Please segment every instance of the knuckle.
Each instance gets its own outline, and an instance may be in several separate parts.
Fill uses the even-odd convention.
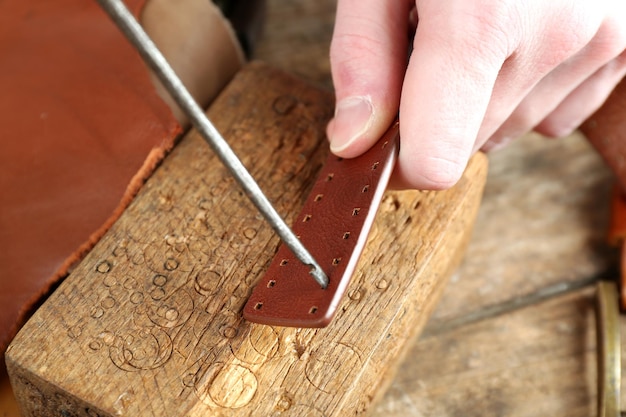
[[[374,36],[369,36],[364,33],[340,33],[334,35],[330,46],[330,54],[345,54],[346,51],[354,50],[356,54],[364,53],[371,53],[377,47],[382,46],[380,39]]]
[[[538,22],[539,28],[535,38],[538,42],[535,43],[543,46],[540,50],[543,61],[547,68],[551,68],[561,63],[581,51],[587,46],[594,41],[601,26],[600,12],[592,7],[581,7],[577,4],[573,4],[568,7],[564,7],[557,10],[553,10],[549,15],[559,19],[561,24],[555,25],[548,21],[542,21]]]
[[[387,29],[374,19],[369,17],[355,14],[343,15],[342,24],[336,26],[331,40],[330,49],[331,56],[340,59],[347,54],[350,55],[375,54],[375,52],[384,46],[383,36],[379,35],[386,33]]]
[[[453,12],[455,16],[439,15],[431,22],[434,28],[444,28],[444,30],[430,30],[431,35],[434,41],[445,46],[451,44],[455,46],[448,50],[455,54],[460,54],[467,59],[470,59],[478,65],[484,62],[490,65],[494,63],[500,64],[514,52],[519,42],[519,21],[514,18],[515,14],[509,1],[494,1],[481,2],[480,7],[464,7],[460,10]]]
[[[380,40],[375,37],[359,33],[349,33],[345,34],[340,34],[333,37],[330,47],[330,53],[331,59],[340,62],[349,61],[353,59],[365,56],[377,56],[380,49],[383,46]]]
[[[594,54],[599,60],[607,61],[619,56],[623,53],[626,46],[626,25],[622,22],[615,18],[610,17],[604,21],[597,32],[593,40]]]
[[[518,24],[516,19],[514,19],[513,7],[506,1],[499,1],[497,2],[487,2],[481,6],[481,9],[469,14],[466,18],[470,32],[470,36],[486,44],[501,41],[507,40],[507,42],[512,33],[515,33]]]
[[[363,75],[363,73],[370,70],[370,65],[367,65],[368,62],[376,62],[377,59],[382,59],[381,53],[383,46],[380,40],[374,37],[363,34],[351,33],[339,34],[333,37],[330,47],[330,59],[332,64],[333,76],[336,83],[342,84],[349,84]]]

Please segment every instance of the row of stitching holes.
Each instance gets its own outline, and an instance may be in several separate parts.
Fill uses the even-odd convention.
[[[370,184],[365,184],[360,192],[365,193],[369,191]],[[314,199],[315,202],[318,202],[322,200],[323,196],[323,194],[318,194]],[[379,162],[377,162],[372,166],[372,170],[376,170],[379,164]],[[332,175],[334,174],[330,174],[327,178],[326,182],[332,180]]]
[[[306,214],[303,218],[302,222],[307,222],[311,220],[312,216],[311,214]],[[314,199],[314,202],[318,202],[322,200],[323,196],[323,194],[317,194]],[[332,179],[332,175],[334,174],[330,174],[326,181],[330,181]]]
[[[310,214],[306,214],[301,221],[305,223],[308,222],[312,219],[312,215]],[[354,207],[352,211],[352,216],[357,216],[360,212],[361,208],[357,207]]]
[[[276,280],[269,280],[267,284],[267,288],[273,288],[276,284]],[[312,306],[309,310],[309,314],[315,314],[318,310],[318,306]],[[332,264],[335,266],[339,264],[342,258],[338,257],[333,259]],[[312,216],[311,214],[306,214],[303,219],[303,222],[307,222],[311,220]],[[332,181],[334,177],[334,173],[327,174],[326,181],[328,182]],[[321,201],[323,197],[323,194],[318,194],[314,199],[315,203]],[[260,310],[264,304],[262,302],[258,302],[255,306],[255,310]],[[360,211],[360,208],[354,208],[352,212],[352,216],[358,215]],[[288,259],[282,259],[279,266],[283,266],[288,264]],[[375,170],[379,167],[379,162],[375,162],[370,169]],[[363,194],[364,193],[369,191],[369,185],[365,185],[362,189]],[[342,239],[348,239],[350,235],[350,232],[345,232]],[[387,146],[388,142],[384,142],[382,146],[384,148]],[[343,160],[343,158],[338,158],[339,162]]]
[[[333,179],[334,173],[327,174],[326,181],[330,181]],[[380,162],[375,162],[372,166],[372,170],[378,169],[377,168]],[[383,150],[385,148],[388,143],[389,142],[385,142],[382,146]],[[339,157],[338,156],[337,161],[343,161],[343,158]]]
[[[357,216],[362,209],[359,207],[355,207],[352,211],[352,216]],[[273,288],[276,284],[276,280],[269,280],[267,283],[267,288]],[[313,201],[318,202],[324,198],[324,194],[317,194],[313,200]],[[313,217],[311,214],[306,214],[301,220],[306,223]],[[333,266],[337,266],[341,262],[341,258],[333,258],[332,262]],[[326,181],[328,182],[332,181],[335,176],[332,172],[326,176]],[[313,314],[317,313],[318,308],[314,306],[309,309],[309,314]],[[259,310],[263,307],[263,303],[259,302],[253,307],[257,310]],[[280,266],[284,266],[288,263],[287,259],[280,260]],[[361,191],[365,193],[369,191],[369,185],[365,185]],[[345,232],[343,235],[343,239],[348,239],[350,236],[350,232]],[[379,163],[377,162],[372,165],[372,170],[378,168]],[[343,160],[343,158],[338,158],[339,162]]]
[[[340,257],[336,257],[338,258],[333,258],[332,263],[333,267],[339,264],[342,258]],[[271,288],[275,286],[276,282],[275,280],[269,280],[268,283],[267,288]],[[279,265],[280,266],[284,266],[288,264],[288,260],[286,259],[282,259]],[[344,239],[347,239],[349,236],[349,232],[346,232],[346,234],[344,234]]]
[[[267,284],[267,288],[273,288],[276,284],[276,280],[269,280]],[[332,259],[332,265],[336,266],[340,263],[341,259],[340,257]],[[319,308],[317,306],[312,306],[309,311],[309,314],[315,314]],[[311,220],[312,216],[311,214],[306,214],[303,218],[303,222],[307,222]],[[328,182],[332,181],[334,177],[334,173],[327,174],[326,181]],[[323,197],[323,194],[318,194],[314,199],[315,203],[321,201]],[[357,207],[352,210],[352,216],[358,215],[361,209]],[[255,306],[255,310],[260,310],[264,303],[258,302]],[[280,261],[280,266],[284,266],[288,264],[288,259],[284,259]],[[375,170],[379,166],[379,162],[375,162],[372,166],[371,170]],[[369,191],[369,185],[365,185],[362,189],[363,194],[364,193]],[[345,232],[343,235],[343,239],[348,239],[350,236],[350,232]],[[386,146],[387,142],[383,143],[383,148]],[[343,158],[338,158],[339,162],[343,160]]]
[[[333,258],[332,263],[333,266],[338,266],[341,261],[342,257],[335,257],[337,258]],[[272,288],[276,285],[276,281],[274,280],[269,280],[267,283],[267,288]],[[280,266],[284,266],[288,264],[288,260],[286,259],[282,259],[279,265]],[[346,232],[343,237],[345,239],[349,238],[350,233]]]
[[[316,306],[312,306],[309,310],[309,314],[313,315],[313,314],[317,313],[318,309],[318,307]],[[263,306],[263,303],[261,302],[257,302],[255,305],[254,309],[257,310],[261,310]]]

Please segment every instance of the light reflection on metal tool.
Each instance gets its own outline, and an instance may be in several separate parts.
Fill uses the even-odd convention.
[[[597,316],[596,321],[597,325],[598,355],[598,417],[620,417],[622,414],[620,410],[621,360],[618,296],[617,286],[614,282],[600,281],[597,286]]]
[[[320,266],[276,211],[253,178],[249,173],[224,139],[206,116],[153,42],[121,0],[97,0],[141,55],[146,64],[150,67],[198,131],[203,137],[247,194],[249,198],[284,242],[299,260],[312,268],[310,273],[317,282],[325,289],[328,284],[328,278]]]

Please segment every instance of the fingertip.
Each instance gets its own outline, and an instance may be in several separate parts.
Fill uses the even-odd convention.
[[[437,191],[446,190],[454,186],[461,178],[467,164],[467,161],[432,160],[428,163],[423,165],[421,170],[417,171],[413,170],[406,172],[399,171],[394,184],[401,184],[403,188],[412,189]]]
[[[444,178],[436,179],[420,176],[411,175],[407,176],[400,172],[395,172],[390,182],[389,187],[394,190],[411,190],[434,191],[443,191],[453,187],[459,180],[462,176],[451,176]]]
[[[330,139],[333,135],[334,127],[334,118],[332,119],[330,119],[326,127],[326,135],[330,143]]]
[[[406,123],[403,130],[402,119],[400,124],[401,132],[401,147],[393,185],[400,188],[426,190],[444,190],[453,187],[462,176],[472,153],[472,148],[470,143],[442,138],[438,140],[423,140],[419,131],[411,128],[410,123]]]

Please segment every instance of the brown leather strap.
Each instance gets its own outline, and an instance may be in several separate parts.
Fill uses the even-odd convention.
[[[309,274],[310,268],[298,261],[285,245],[281,245],[266,274],[254,290],[245,307],[243,313],[245,319],[262,324],[296,327],[323,327],[329,324],[354,271],[395,163],[399,147],[398,123],[394,124],[378,143],[362,156],[352,159],[343,159],[330,154],[300,214],[292,228],[329,277],[329,286],[323,290]]]

